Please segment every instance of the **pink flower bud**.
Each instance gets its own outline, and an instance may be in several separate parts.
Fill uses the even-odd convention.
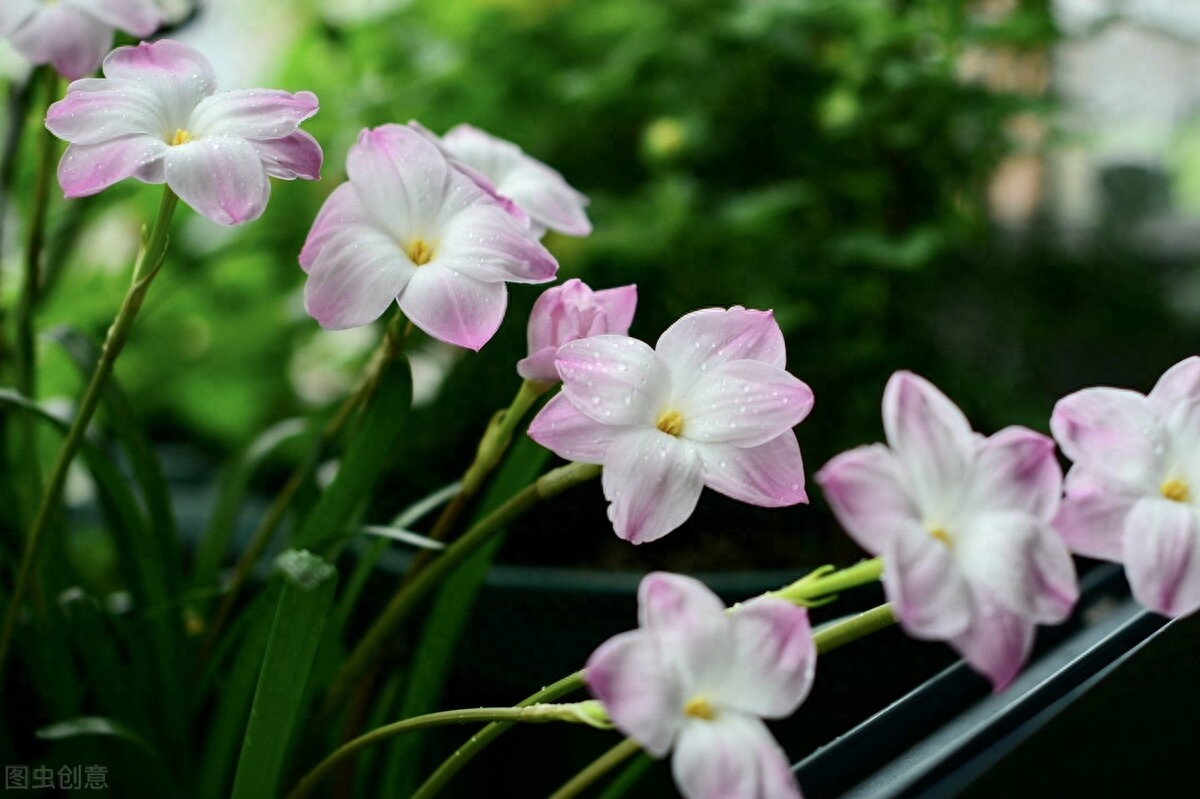
[[[531,313],[528,329],[528,356],[517,363],[517,371],[524,379],[556,384],[559,380],[554,361],[559,347],[569,342],[601,334],[626,335],[633,317],[637,300],[636,286],[630,285],[595,292],[580,280],[572,278],[563,284],[549,289],[538,298]]]

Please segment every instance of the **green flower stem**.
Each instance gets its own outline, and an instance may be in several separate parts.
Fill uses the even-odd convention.
[[[597,725],[593,719],[597,711],[598,703],[591,701],[564,705],[536,704],[505,708],[486,708],[443,711],[404,720],[380,727],[341,746],[305,775],[286,799],[302,799],[341,762],[363,749],[412,731],[454,724],[464,724],[487,721],[509,725],[520,722],[531,723],[564,722]]]
[[[823,604],[823,600],[839,592],[878,581],[882,575],[883,565],[882,558],[876,558],[862,561],[850,567],[835,571],[829,566],[820,568],[782,589],[766,593],[766,595],[786,600],[800,605]]]
[[[572,463],[546,473],[477,523],[444,551],[423,571],[396,592],[385,609],[350,655],[338,673],[327,695],[318,718],[327,722],[335,716],[366,669],[394,636],[402,623],[439,584],[446,577],[473,553],[522,514],[543,500],[556,496],[569,488],[598,476],[601,470],[599,465]]]
[[[15,179],[16,168],[19,158],[26,117],[35,89],[36,81],[29,81],[20,85],[14,84],[10,87],[7,102],[8,121],[0,155],[0,220],[7,219],[7,209]],[[8,361],[8,342],[6,336],[6,308],[0,305],[0,364]],[[0,252],[3,252],[3,226],[0,224]]]
[[[640,745],[632,739],[625,739],[610,749],[577,774],[551,795],[550,799],[570,799],[577,796],[614,768],[640,751]]]
[[[0,638],[0,675],[4,669],[21,602],[33,572],[40,540],[59,498],[69,466],[82,441],[88,425],[98,406],[109,375],[128,338],[134,321],[154,278],[162,267],[166,253],[169,225],[179,198],[165,186],[157,218],[135,265],[131,284],[114,321],[108,331],[101,355],[68,432],[61,445],[39,507],[27,537],[16,583],[10,597]]]
[[[416,791],[410,799],[431,799],[450,781],[457,772],[493,741],[510,728],[516,722],[510,721],[493,721],[473,736],[444,762],[438,768]],[[584,687],[584,672],[580,670],[560,680],[532,695],[516,707],[525,707],[533,704],[552,701]]]

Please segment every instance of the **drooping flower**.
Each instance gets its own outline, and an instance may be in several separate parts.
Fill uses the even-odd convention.
[[[610,505],[608,513],[618,536],[636,544],[658,539],[682,524],[691,514],[705,485],[734,499],[769,508],[807,502],[801,454],[792,428],[806,417],[814,401],[809,387],[785,371],[784,339],[771,313],[737,308],[699,310],[683,317],[664,332],[654,347],[625,336],[601,335],[568,343],[559,349],[556,364],[564,389],[541,410],[528,429],[531,437],[565,459],[603,465],[602,486]]]
[[[595,291],[578,279],[570,279],[561,285],[547,289],[533,305],[527,333],[529,355],[517,363],[517,371],[524,379],[556,384],[559,379],[555,364],[555,358],[559,347],[573,340],[604,334],[626,335],[631,324],[637,301],[636,286],[630,285],[599,291]]]
[[[162,20],[161,12],[153,0],[60,0],[54,3],[43,0],[4,0],[0,5],[0,38],[6,38],[20,54],[36,65],[50,63],[58,73],[70,80],[78,79],[96,70],[112,47],[115,28],[142,38],[156,31]]]
[[[81,79],[70,84],[66,97],[49,107],[45,125],[57,136],[71,143],[59,164],[58,177],[67,198],[92,195],[129,176],[150,184],[166,183],[184,202],[216,223],[231,225],[257,219],[265,208],[271,191],[268,177],[318,179],[322,156],[319,144],[297,126],[318,111],[317,99],[312,93],[259,89],[216,92],[212,66],[197,50],[176,41],[162,40],[114,50],[104,61],[104,79]]]
[[[652,572],[639,584],[639,630],[619,634],[599,647],[589,660],[584,674],[589,690],[604,706],[614,726],[659,759],[674,749],[672,768],[677,786],[686,799],[786,799],[800,794],[786,756],[762,720],[789,717],[809,693],[815,672],[816,652],[806,610],[780,599],[760,597],[740,605],[735,613],[727,614],[721,600],[695,578]]]
[[[946,641],[1000,690],[1009,684],[1027,658],[1036,624],[1062,622],[1079,596],[1073,564],[1065,544],[1050,526],[1060,502],[1062,477],[1050,438],[1021,427],[1008,427],[985,439],[972,431],[963,413],[930,383],[912,373],[898,372],[889,381],[884,393],[883,416],[888,445],[863,446],[835,457],[815,476],[843,527],[866,551],[884,558],[884,585],[900,625],[913,637]]]
[[[1130,390],[1100,387],[1085,389],[1059,400],[1053,412],[1050,426],[1064,453],[1074,462],[1066,478],[1066,496],[1055,523],[1070,548],[1081,555],[1123,563],[1134,597],[1147,608],[1168,616],[1184,616],[1200,609],[1200,357],[1192,356],[1167,370],[1147,396]]]
[[[481,176],[500,198],[509,200],[528,217],[532,232],[540,238],[548,229],[571,236],[587,236],[592,228],[585,211],[589,199],[570,186],[559,172],[524,153],[520,147],[464,123],[449,130],[440,139],[442,146],[456,166],[463,168],[474,178]]]
[[[507,299],[505,282],[540,283],[554,279],[558,263],[534,237],[493,199],[447,162],[439,148],[416,129],[397,124],[364,130],[347,156],[348,181],[329,196],[315,220],[299,259],[309,276],[305,288],[306,309],[322,326],[335,329],[363,325],[377,319],[394,301],[415,325],[441,341],[477,350],[492,337],[502,321]]]

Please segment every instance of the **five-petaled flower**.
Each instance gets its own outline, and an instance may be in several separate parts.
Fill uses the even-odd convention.
[[[0,4],[0,38],[7,38],[18,52],[35,64],[49,63],[61,75],[72,80],[83,77],[97,69],[112,46],[115,28],[139,37],[149,36],[161,23],[161,13],[154,0],[63,0],[56,2],[41,0],[3,0]]]
[[[1051,428],[1065,455],[1074,462],[1066,479],[1066,496],[1055,523],[1072,550],[1086,556],[1124,563],[1133,596],[1146,607],[1168,616],[1181,616],[1200,610],[1200,357],[1193,356],[1168,369],[1147,396],[1130,390],[1100,387],[1085,389],[1059,400],[1051,418]]]
[[[265,208],[271,191],[268,177],[317,179],[323,157],[317,141],[297,127],[318,110],[317,98],[311,93],[258,89],[216,92],[212,66],[199,52],[179,42],[163,40],[115,50],[104,60],[104,79],[81,79],[70,84],[66,97],[50,106],[45,124],[55,135],[71,143],[59,164],[59,180],[67,197],[90,196],[129,176],[151,184],[166,183],[183,201],[214,222],[230,225],[257,219]]]
[[[315,220],[299,259],[309,276],[304,290],[307,310],[325,328],[347,328],[366,324],[378,318],[394,300],[415,325],[439,340],[477,350],[491,338],[502,321],[507,299],[505,282],[540,283],[554,279],[558,263],[530,232],[473,181],[449,164],[439,147],[418,130],[397,124],[364,130],[346,158],[349,181],[332,192]]]
[[[914,637],[946,641],[1000,690],[1011,682],[1028,656],[1036,624],[1062,622],[1079,596],[1073,564],[1065,544],[1050,525],[1060,504],[1062,477],[1050,438],[1021,427],[1009,427],[986,439],[973,432],[961,411],[928,381],[901,371],[892,377],[884,392],[883,421],[890,449],[881,445],[860,447],[833,458],[816,477],[844,528],[865,550],[884,557],[884,585],[900,624]]]
[[[810,388],[785,370],[784,338],[771,313],[737,308],[700,310],[684,316],[661,335],[654,349],[636,339],[613,335],[592,336],[560,347],[556,363],[564,389],[544,407],[529,427],[529,436],[566,459],[603,465],[602,484],[617,535],[636,544],[660,538],[682,524],[691,514],[705,485],[733,498],[764,507],[781,507],[807,501],[800,449],[792,427],[805,418],[814,403]]]
[[[557,383],[559,379],[555,364],[558,348],[571,341],[603,334],[626,335],[632,321],[637,301],[636,285],[629,285],[595,292],[580,280],[573,278],[544,292],[534,304],[530,317],[527,333],[529,355],[517,363],[517,372],[525,379],[550,384]]]
[[[639,630],[619,634],[605,643],[590,657],[584,674],[590,691],[601,701],[614,725],[657,758],[674,749],[672,768],[677,786],[686,799],[784,799],[800,796],[786,756],[761,719],[789,717],[808,694],[815,673],[816,651],[806,610],[779,599],[762,597],[746,602],[728,615],[721,601],[699,581],[678,575],[652,572],[639,584]]]

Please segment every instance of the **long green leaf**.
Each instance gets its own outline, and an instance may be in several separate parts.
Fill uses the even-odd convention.
[[[118,639],[95,598],[77,589],[65,593],[60,599],[60,605],[71,631],[78,662],[82,664],[86,677],[86,684],[95,695],[98,707],[110,718],[119,720],[128,728],[140,734],[148,734],[151,728],[146,715],[146,699],[143,680],[130,678],[139,664],[123,662],[117,643]]]
[[[233,799],[262,799],[276,795],[294,725],[300,713],[311,668],[321,640],[325,619],[332,605],[337,579],[337,571],[324,560],[306,551],[288,550],[275,561],[284,580],[241,752],[232,795]]]
[[[43,740],[56,742],[82,738],[96,737],[108,739],[131,746],[139,751],[138,763],[142,772],[141,781],[155,785],[161,795],[172,796],[183,795],[177,787],[171,771],[158,750],[146,739],[120,722],[105,717],[79,717],[45,726],[36,731],[36,736]]]

